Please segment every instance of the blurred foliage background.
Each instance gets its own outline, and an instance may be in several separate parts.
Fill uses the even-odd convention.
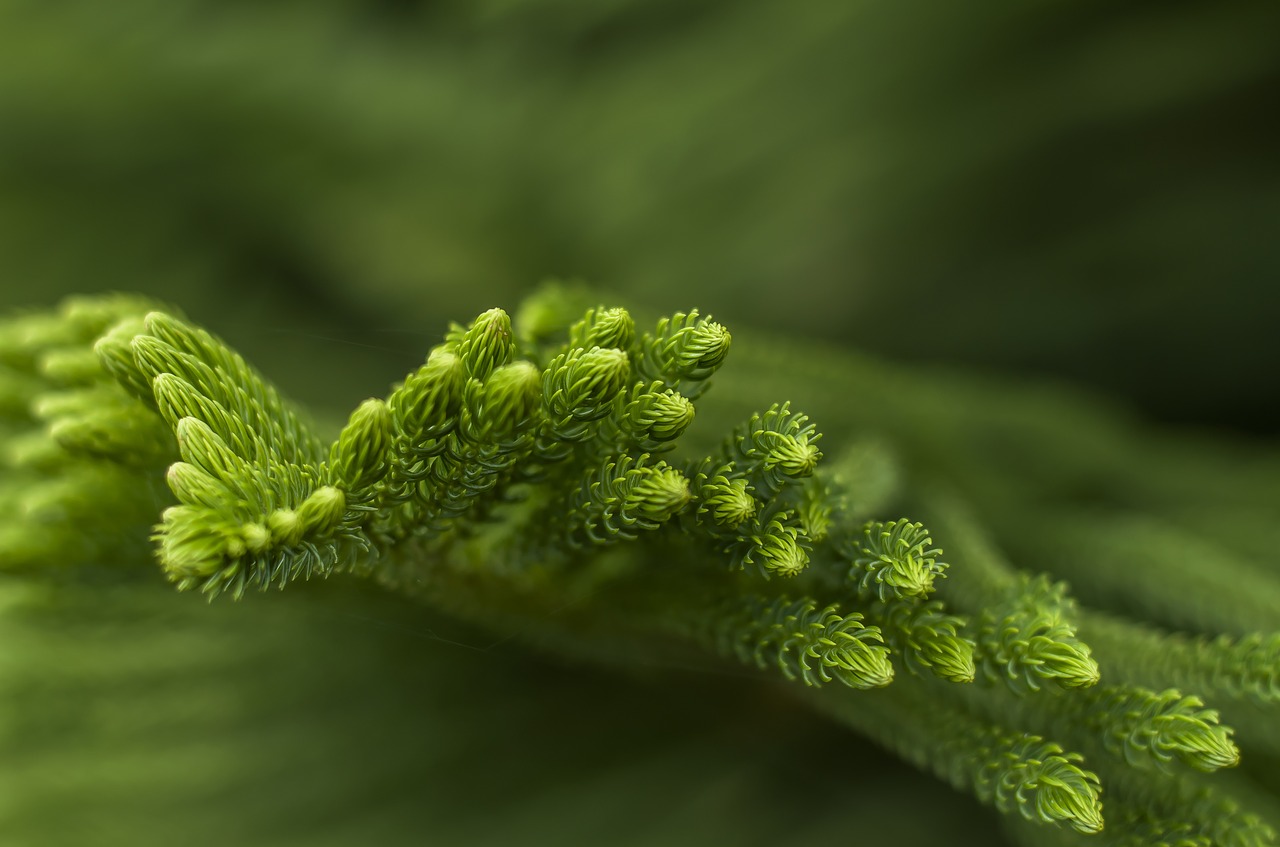
[[[163,297],[224,336],[297,398],[337,413],[403,375],[451,320],[515,301],[543,276],[582,277],[634,304],[709,310],[729,325],[853,346],[880,356],[1078,383],[1157,421],[1274,436],[1275,321],[1280,312],[1280,150],[1269,95],[1280,89],[1280,4],[1232,2],[785,2],[705,0],[315,0],[265,3],[201,0],[0,0],[0,308],[53,302],[67,293],[122,289]],[[8,603],[0,715],[7,764],[0,816],[18,844],[213,843],[462,843],[613,843],[621,825],[634,843],[781,843],[858,832],[871,843],[992,841],[992,822],[974,806],[842,733],[768,717],[780,706],[697,680],[666,687],[531,666],[518,650],[457,648],[394,600],[364,597],[338,612],[272,597],[206,611],[198,600],[115,590],[68,584],[57,599],[13,595]],[[141,626],[126,627],[96,599],[103,590]],[[875,815],[875,810],[929,808],[934,817]]]
[[[729,322],[836,340],[900,359],[938,360],[1068,378],[1120,395],[1158,419],[1275,432],[1275,415],[1251,382],[1275,360],[1274,319],[1280,311],[1280,163],[1270,94],[1280,87],[1280,7],[1273,3],[1185,2],[778,3],[711,0],[470,0],[459,2],[124,0],[112,3],[3,0],[0,15],[0,277],[5,304],[51,301],[66,292],[121,288],[165,296],[221,330],[300,395],[345,409],[378,377],[397,378],[444,322],[508,303],[543,276],[576,276],[662,310],[697,305]]]

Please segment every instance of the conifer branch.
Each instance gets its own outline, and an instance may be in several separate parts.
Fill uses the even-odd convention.
[[[812,702],[916,764],[1006,814],[1015,814],[1036,823],[1061,825],[1088,835],[1104,829],[1098,776],[1083,767],[1082,757],[1036,735],[1021,733],[985,723],[943,702],[931,702],[919,692],[909,693],[907,689],[916,687],[903,680],[887,688],[858,698],[816,699]]]
[[[0,322],[0,557],[9,570],[91,560],[144,543],[149,523],[159,564],[179,588],[233,595],[348,570],[505,627],[518,620],[564,652],[614,661],[716,653],[800,683],[818,705],[1001,811],[1063,830],[1044,843],[1071,843],[1070,832],[1094,834],[1101,828],[1099,775],[1108,793],[1108,824],[1098,843],[1266,845],[1273,834],[1229,789],[1186,780],[1179,770],[1214,771],[1237,763],[1234,729],[1246,744],[1277,750],[1272,711],[1280,693],[1280,642],[1243,621],[1234,635],[1176,636],[1078,609],[1063,583],[1014,566],[978,523],[926,481],[911,478],[873,441],[837,452],[836,468],[823,469],[817,427],[784,402],[752,416],[707,456],[684,442],[698,399],[729,350],[729,332],[695,312],[674,316],[638,337],[628,311],[600,306],[572,314],[548,295],[522,312],[517,330],[500,308],[454,328],[389,395],[360,403],[331,444],[262,376],[215,336],[136,298],[85,300]],[[1171,590],[1158,597],[1174,619],[1229,633],[1222,606],[1183,618],[1191,604]],[[876,520],[898,501],[922,501],[954,567],[946,571],[932,533],[911,519]],[[1098,562],[1131,548],[1108,536]],[[894,681],[894,657],[907,672]]]
[[[788,680],[798,680],[811,687],[837,681],[857,690],[888,685],[894,675],[878,627],[866,627],[858,613],[842,615],[834,604],[821,609],[815,600],[808,598],[793,601],[785,597],[772,598],[756,596],[733,604],[713,617],[711,626],[702,633],[703,640],[723,655],[763,669],[775,666]]]
[[[1175,759],[1192,768],[1207,772],[1234,766],[1239,762],[1239,751],[1231,740],[1232,729],[1220,725],[1217,712],[1206,708],[1200,699],[1172,689],[1161,692],[1136,687],[1108,686],[1086,696],[1081,710],[1089,727],[1102,732],[1103,743],[1108,752],[1137,767],[1150,763],[1166,769]]]

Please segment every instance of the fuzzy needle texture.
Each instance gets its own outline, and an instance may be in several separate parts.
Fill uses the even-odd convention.
[[[1266,563],[1233,561],[1235,579],[1209,599],[1173,584],[1201,585],[1202,576],[1107,520],[1073,520],[1066,532],[1049,518],[1004,524],[1017,484],[996,474],[966,502],[942,477],[963,477],[965,456],[944,449],[967,424],[936,403],[938,386],[906,374],[863,372],[817,352],[791,367],[786,349],[754,354],[740,378],[765,406],[734,423],[702,397],[731,350],[730,331],[694,309],[639,327],[626,309],[584,305],[576,292],[551,286],[534,295],[512,318],[499,308],[457,326],[385,397],[365,400],[335,433],[321,429],[223,341],[167,309],[133,296],[75,298],[54,311],[19,314],[0,323],[0,547],[6,615],[35,614],[49,585],[66,592],[102,568],[139,569],[152,555],[174,586],[218,600],[280,603],[246,594],[349,574],[501,632],[513,628],[549,652],[619,668],[668,664],[770,677],[808,703],[999,812],[1018,843],[1251,847],[1276,843],[1273,763],[1280,752],[1280,609],[1255,598],[1280,595],[1280,581]],[[896,437],[904,462],[882,442],[828,438],[784,396],[768,396],[779,373],[842,393],[839,380],[858,382],[879,421],[852,420],[828,399],[838,427]],[[1177,459],[1134,450],[1118,464],[1092,470],[1128,479],[1133,498],[1187,509],[1191,488],[1162,487],[1143,467]],[[1274,503],[1275,481],[1230,467],[1214,472],[1241,497]],[[1228,558],[1230,545],[1191,519],[1182,525],[1204,549]],[[1090,580],[1101,608],[1082,608],[1060,576]],[[1241,763],[1235,737],[1260,764],[1228,779],[1212,773]],[[1123,444],[1123,434],[1086,419],[1103,450]],[[1081,422],[1068,420],[1056,438],[1069,449]],[[1229,611],[1236,602],[1253,611],[1243,630]],[[1015,566],[995,538],[1029,553]],[[918,427],[920,409],[938,408],[932,428]],[[1152,602],[1104,603],[1147,591]],[[1122,559],[1094,578],[1106,556]]]

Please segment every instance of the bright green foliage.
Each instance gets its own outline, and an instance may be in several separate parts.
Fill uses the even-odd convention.
[[[462,361],[468,377],[482,381],[486,379],[499,367],[511,362],[516,349],[510,320],[506,312],[500,309],[492,309],[477,317],[468,329],[455,328],[447,342]]]
[[[904,519],[887,523],[869,522],[850,545],[853,562],[849,577],[864,595],[875,595],[882,601],[895,597],[923,597],[932,592],[934,579],[942,576],[947,566],[936,559],[943,551],[932,547],[932,538],[921,524]]]
[[[704,473],[699,475],[697,483],[699,496],[698,517],[716,527],[733,530],[755,516],[757,505],[744,478],[730,479],[723,473],[718,473],[709,480]]]
[[[908,669],[917,674],[927,670],[944,680],[963,683],[973,682],[976,674],[974,659],[975,644],[961,634],[966,622],[961,618],[946,613],[942,604],[937,601],[915,603],[896,598],[871,606],[873,619],[879,623],[889,644],[902,659]]]
[[[635,324],[629,312],[621,308],[591,308],[569,331],[569,344],[570,348],[589,349],[596,347],[630,351],[636,339]]]
[[[814,705],[1008,815],[1058,828],[1044,844],[1069,843],[1079,833],[1104,844],[1263,845],[1274,838],[1246,791],[1187,781],[1187,772],[1212,772],[1280,749],[1274,723],[1280,686],[1280,631],[1177,636],[1077,606],[1064,583],[1015,566],[958,498],[906,472],[876,440],[855,442],[824,471],[816,426],[785,402],[695,437],[695,402],[725,358],[730,338],[723,327],[693,312],[658,321],[653,331],[637,334],[630,312],[601,306],[566,315],[567,296],[548,288],[523,310],[519,333],[499,308],[451,331],[386,397],[364,400],[344,425],[324,434],[226,344],[207,332],[131,297],[72,301],[56,313],[19,316],[0,325],[0,554],[11,571],[142,558],[149,531],[161,569],[178,586],[216,597],[349,572],[497,628],[515,627],[549,648],[606,662],[745,663],[810,692]],[[1222,621],[1222,609],[1183,615],[1176,583],[1157,592],[1170,620]],[[932,532],[911,519],[877,520],[877,512],[920,509],[950,553],[945,566]],[[1269,621],[1264,604],[1250,608],[1254,623]]]
[[[1091,726],[1103,732],[1103,741],[1110,753],[1138,766],[1147,761],[1166,768],[1175,759],[1196,770],[1209,771],[1236,766],[1240,753],[1231,740],[1231,730],[1220,725],[1217,712],[1205,708],[1200,698],[1183,695],[1175,689],[1157,693],[1143,688],[1109,686],[1090,694],[1086,701],[1084,716]]]
[[[394,420],[394,428],[401,436],[400,449],[420,452],[428,443],[435,444],[455,426],[465,376],[461,359],[443,348],[435,348],[425,363],[392,392],[388,401]]]
[[[636,383],[628,393],[617,395],[612,419],[617,425],[617,431],[611,445],[616,449],[635,449],[651,452],[670,449],[693,421],[695,410],[693,403],[687,398],[671,390],[661,388],[661,383],[655,382],[650,384]]]
[[[782,513],[773,517],[754,533],[745,536],[747,543],[741,557],[742,566],[756,565],[764,576],[774,575],[789,577],[797,576],[807,567],[810,561],[805,538],[790,513]]]
[[[653,333],[647,333],[641,337],[638,372],[642,379],[658,381],[692,399],[696,399],[706,388],[706,381],[724,361],[729,349],[731,336],[724,327],[708,318],[699,316],[697,309],[687,313],[677,313],[671,317],[661,319]]]
[[[580,539],[596,544],[609,544],[636,538],[638,532],[655,530],[684,508],[690,499],[687,481],[679,471],[661,462],[650,464],[645,454],[635,459],[625,456],[605,462],[598,471],[584,479],[576,496],[570,502],[571,521],[567,525],[572,539]]]
[[[352,414],[351,418],[330,450],[328,467],[334,484],[360,497],[386,475],[391,437],[391,414],[385,402],[377,399],[365,400]]]
[[[733,473],[747,479],[763,497],[773,497],[800,480],[810,477],[814,472],[822,455],[816,445],[820,436],[805,415],[791,412],[788,402],[771,407],[766,413],[753,415],[747,423],[737,429],[726,444],[725,455],[734,464]]]
[[[161,312],[150,312],[145,319],[146,333],[135,337],[133,347],[136,368],[143,375],[153,378],[160,372],[151,365],[174,365],[176,375],[182,375],[183,366],[190,363],[196,370],[195,375],[206,380],[193,382],[213,399],[241,415],[246,422],[282,460],[292,462],[313,461],[325,455],[322,441],[300,413],[268,382],[233,350],[205,330],[189,326],[171,315]],[[158,362],[147,357],[145,350],[160,354]],[[150,343],[151,336],[165,346]]]
[[[984,762],[974,779],[974,790],[978,797],[1006,813],[1016,810],[1025,817],[1050,822],[1065,822],[1078,831],[1091,834],[1103,828],[1096,776],[1080,768],[1081,757],[1077,754],[1066,753],[1057,745],[1034,736],[1025,736],[1014,739],[999,734],[999,730],[991,729],[985,733],[975,733],[952,745],[966,748],[965,756]],[[957,773],[948,777],[953,784],[961,783],[963,776]]]
[[[978,622],[978,653],[982,672],[988,680],[1003,682],[1016,692],[1037,691],[1046,686],[1076,688],[1092,686],[1099,681],[1099,667],[1092,657],[1088,646],[1076,638],[1073,620],[1075,609],[1063,583],[1053,583],[1042,577],[1025,577],[1007,591],[1002,599],[983,611]]]
[[[789,679],[797,679],[812,687],[836,681],[855,689],[882,687],[892,681],[893,671],[878,628],[865,626],[861,613],[841,614],[834,604],[821,609],[812,597],[793,601],[785,597],[771,598],[755,596],[748,599],[720,615],[705,637],[719,652],[764,669],[775,665]]]
[[[622,393],[630,376],[630,360],[622,349],[594,347],[576,348],[553,359],[543,377],[542,396],[549,434],[555,440],[565,442],[581,441],[594,431],[590,424],[610,414],[612,401]]]
[[[1016,814],[1029,821],[1065,827],[1089,835],[1104,829],[1099,779],[1093,771],[1082,766],[1082,757],[1036,735],[1011,730],[980,720],[942,700],[931,698],[904,679],[885,689],[856,699],[846,697],[816,703],[845,721],[876,738],[919,767],[928,769],[960,790],[967,791],[1006,814]]]

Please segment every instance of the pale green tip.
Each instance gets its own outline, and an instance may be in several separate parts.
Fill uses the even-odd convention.
[[[740,479],[728,480],[721,477],[702,488],[703,501],[698,511],[699,515],[709,515],[714,523],[725,528],[736,528],[752,518],[756,514],[757,504],[748,489],[747,480]]]
[[[542,396],[541,375],[537,367],[528,361],[519,361],[499,368],[484,382],[480,392],[480,406],[473,411],[476,426],[482,431],[496,438],[508,437],[530,418],[537,408]]]
[[[341,521],[346,509],[346,500],[342,490],[328,486],[323,486],[312,492],[297,510],[299,532],[303,535],[322,535],[336,528]]]
[[[729,331],[722,325],[710,320],[703,320],[698,323],[690,336],[686,338],[681,346],[679,361],[680,368],[685,371],[691,371],[717,368],[722,364],[727,355],[732,340]]]
[[[463,362],[469,376],[483,381],[498,368],[510,362],[514,354],[515,346],[510,318],[504,310],[495,308],[487,311],[479,316],[464,333],[455,351]]]
[[[588,348],[595,346],[623,350],[629,349],[635,341],[635,324],[627,309],[616,307],[590,310],[580,322],[572,327],[570,333],[571,343],[579,347]]]
[[[336,484],[350,491],[362,490],[376,483],[385,473],[391,441],[392,423],[390,412],[385,402],[374,397],[361,403],[352,414],[349,421],[330,451],[330,464]]]
[[[976,677],[976,668],[974,660],[974,644],[966,639],[951,636],[942,635],[925,643],[920,651],[922,661],[928,665],[933,673],[940,678],[955,683],[972,683]]]
[[[691,424],[695,415],[695,408],[693,403],[685,397],[673,391],[665,391],[655,395],[648,410],[648,425],[644,434],[656,442],[669,442],[679,437]]]
[[[658,523],[664,522],[684,508],[691,498],[688,482],[676,469],[668,467],[654,467],[646,470],[642,480],[632,490],[628,498],[628,512]]]
[[[808,553],[799,544],[798,530],[774,520],[766,527],[765,534],[754,538],[754,546],[749,555],[750,559],[757,562],[767,573],[784,577],[795,577],[809,565]]]

